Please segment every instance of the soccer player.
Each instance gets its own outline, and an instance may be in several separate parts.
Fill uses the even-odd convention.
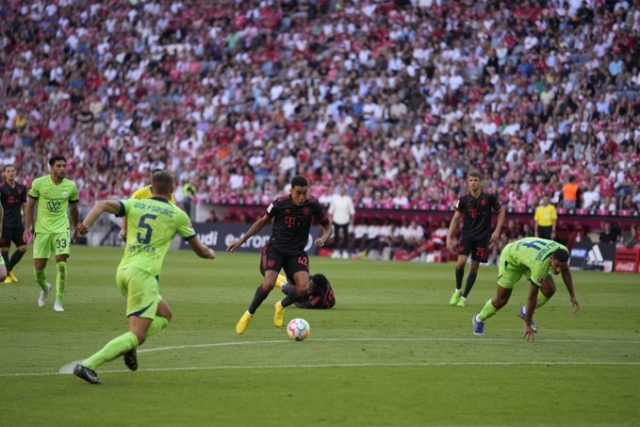
[[[0,239],[0,249],[7,271],[7,276],[3,283],[9,284],[12,283],[17,283],[18,279],[13,272],[13,268],[18,264],[27,250],[27,246],[23,236],[25,230],[21,213],[25,210],[28,190],[26,186],[20,183],[16,182],[16,169],[14,165],[9,164],[4,166],[3,171],[4,180],[0,185],[0,200],[4,213],[2,224],[2,231]],[[16,251],[9,257],[10,248],[12,241],[16,247]]]
[[[460,219],[464,215],[464,220],[462,228],[462,235],[457,250],[458,254],[457,263],[455,268],[456,288],[449,302],[453,306],[465,307],[468,296],[475,283],[480,263],[487,262],[489,253],[489,245],[498,241],[505,216],[505,212],[496,195],[483,192],[481,186],[481,174],[477,171],[470,171],[467,177],[469,193],[460,197],[455,206],[455,212],[449,228],[446,245],[449,250],[453,251],[453,239],[458,230]],[[467,260],[470,253],[472,260],[464,291],[461,291]],[[492,231],[492,212],[498,212],[496,228]]]
[[[35,225],[35,238],[33,244],[33,258],[36,282],[42,290],[38,300],[39,307],[44,307],[52,286],[47,282],[45,269],[49,258],[54,254],[57,268],[56,281],[56,298],[54,306],[54,310],[58,312],[64,312],[63,302],[68,278],[67,269],[67,260],[70,254],[71,233],[68,210],[74,227],[78,224],[79,216],[77,203],[79,199],[77,185],[66,177],[67,160],[59,154],[48,159],[52,174],[34,179],[30,190],[24,218],[24,241],[28,242],[31,237],[35,207],[37,202],[37,219]]]
[[[152,197],[152,188],[151,184],[145,186],[138,189],[132,193],[131,198],[139,200],[143,199],[147,199]],[[127,222],[123,220],[121,229],[119,234],[122,239],[126,239],[127,231]],[[151,178],[157,172],[163,171],[163,169],[154,169],[151,173]],[[172,204],[175,204],[175,199],[173,193],[169,199]]]
[[[309,258],[304,249],[307,242],[312,223],[314,219],[323,226],[323,234],[315,240],[315,246],[322,247],[331,236],[333,229],[326,210],[316,198],[308,195],[309,185],[307,179],[301,176],[294,176],[291,181],[290,194],[278,197],[268,206],[265,214],[255,222],[241,238],[228,246],[226,251],[233,252],[243,245],[249,238],[258,232],[268,223],[273,222],[272,235],[262,251],[261,267],[264,277],[263,283],[257,288],[255,295],[248,309],[237,323],[236,331],[240,336],[246,331],[256,311],[274,287],[280,270],[284,269],[286,276],[291,277],[295,285],[295,292],[291,292],[275,304],[274,326],[280,328],[284,326],[284,309],[308,293],[309,287]]]
[[[575,295],[572,277],[569,267],[569,253],[568,248],[554,241],[533,237],[527,237],[508,244],[502,251],[499,266],[497,295],[492,299],[488,300],[483,309],[473,317],[474,334],[479,335],[484,335],[484,322],[495,314],[508,303],[514,286],[523,275],[528,279],[530,286],[527,304],[518,311],[518,316],[524,320],[525,324],[524,338],[528,341],[533,341],[538,328],[533,319],[534,311],[548,302],[551,297],[555,294],[556,288],[553,277],[549,275],[550,270],[554,275],[561,274],[569,295],[575,314],[579,313],[580,305]]]
[[[309,290],[308,294],[297,300],[295,304],[298,308],[317,309],[328,309],[335,306],[335,295],[330,283],[324,274],[316,274],[310,277],[309,284]],[[295,286],[289,283],[286,276],[279,274],[275,286],[279,288],[286,295],[295,291]]]
[[[170,173],[162,171],[152,175],[152,197],[148,199],[109,200],[99,201],[87,215],[83,222],[75,228],[74,237],[86,234],[90,228],[104,212],[126,217],[128,228],[125,251],[117,270],[116,281],[119,290],[127,299],[126,315],[129,319],[129,331],[111,340],[103,348],[74,368],[75,375],[91,384],[102,384],[95,371],[101,365],[122,355],[126,366],[134,372],[138,366],[136,349],[150,337],[167,327],[172,318],[172,310],[159,293],[158,278],[161,272],[163,261],[176,234],[180,234],[189,244],[191,248],[200,258],[215,259],[215,252],[198,239],[187,214],[169,201],[174,188],[174,180]]]

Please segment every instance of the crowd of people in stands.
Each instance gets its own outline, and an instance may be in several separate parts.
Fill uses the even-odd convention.
[[[47,160],[54,152],[68,157],[68,176],[79,184],[82,204],[89,205],[97,198],[127,196],[146,181],[149,169],[167,169],[196,189],[195,202],[264,205],[285,190],[292,174],[308,176],[314,196],[322,197],[345,185],[359,207],[449,210],[465,187],[465,174],[475,168],[485,175],[487,190],[498,192],[506,207],[518,210],[534,208],[546,192],[560,205],[564,186],[572,176],[580,191],[576,208],[614,213],[640,211],[640,6],[637,1],[583,0],[457,0],[376,1],[372,0],[220,0],[216,1],[58,0],[9,0],[0,4],[0,88],[4,114],[0,115],[0,163],[17,165],[19,179],[26,183],[47,172]]]

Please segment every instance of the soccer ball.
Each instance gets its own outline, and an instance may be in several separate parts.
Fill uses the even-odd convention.
[[[290,338],[294,339],[296,341],[301,341],[305,339],[309,336],[310,332],[310,327],[307,321],[303,319],[299,318],[295,318],[290,321],[287,326],[287,332]]]

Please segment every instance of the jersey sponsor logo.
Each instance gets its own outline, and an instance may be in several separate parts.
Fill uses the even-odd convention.
[[[48,210],[51,212],[58,212],[61,210],[61,206],[62,206],[61,202],[57,200],[49,200],[46,205]]]

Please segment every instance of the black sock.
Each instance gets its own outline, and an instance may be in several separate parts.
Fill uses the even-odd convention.
[[[249,313],[253,315],[258,308],[264,300],[268,297],[269,293],[270,292],[266,292],[263,288],[261,284],[257,289],[253,300],[249,308]]]
[[[7,271],[12,271],[14,267],[18,264],[25,253],[24,251],[16,250],[12,255],[10,260],[7,264]],[[5,261],[6,263],[6,259],[5,257]]]
[[[456,288],[457,290],[461,290],[462,286],[462,282],[464,277],[464,269],[457,269],[455,270],[456,280]]]
[[[477,277],[477,273],[469,273],[466,284],[465,289],[463,293],[463,297],[466,298],[469,294],[475,283]]]
[[[285,295],[289,295],[292,291],[295,291],[295,286],[291,284],[284,284],[281,289],[282,291]]]
[[[300,297],[297,293],[295,287],[294,288],[291,292],[290,291],[287,295],[281,302],[282,306],[285,307],[295,303]]]

